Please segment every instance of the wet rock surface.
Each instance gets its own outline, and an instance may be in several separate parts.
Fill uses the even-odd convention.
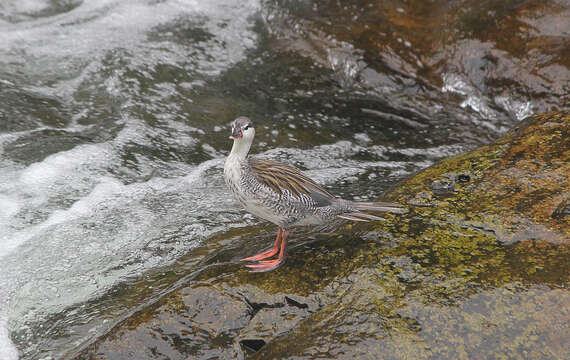
[[[259,274],[249,273],[239,262],[240,258],[263,248],[273,235],[271,227],[252,227],[216,237],[200,254],[190,254],[183,262],[197,264],[200,270],[179,281],[170,293],[131,315],[107,334],[72,357],[78,359],[119,358],[124,359],[249,358],[254,359],[307,358],[493,358],[508,354],[509,358],[561,359],[570,355],[567,339],[570,295],[567,290],[570,258],[570,219],[566,210],[570,188],[569,111],[533,115],[492,144],[446,160],[423,171],[397,186],[386,199],[408,204],[410,212],[403,215],[387,215],[384,223],[346,224],[331,234],[297,232],[292,234],[293,244],[287,264],[276,271]],[[443,193],[433,188],[434,181],[453,181],[454,188]]]
[[[383,111],[385,117],[391,107],[408,111],[406,126],[419,130],[424,125],[437,121],[437,117],[456,123],[459,131],[470,118],[477,117],[483,126],[506,130],[510,127],[508,118],[520,120],[533,113],[567,108],[570,101],[570,37],[567,20],[570,16],[568,4],[562,1],[508,1],[504,2],[471,0],[458,2],[438,1],[390,1],[386,2],[332,1],[266,1],[265,21],[273,35],[279,40],[276,46],[283,50],[297,52],[336,72],[340,85],[355,90],[363,90],[386,99]],[[465,109],[464,115],[448,118],[451,109],[459,106]],[[419,107],[410,101],[414,96],[426,100]],[[468,140],[473,134],[461,134]]]
[[[402,192],[391,192],[394,201],[406,202],[413,212],[381,224],[332,226],[328,229],[298,229],[291,235],[292,247],[288,266],[268,276],[247,274],[238,260],[272,244],[276,229],[245,213],[229,197],[222,177],[223,159],[231,144],[227,138],[230,121],[241,114],[253,118],[259,130],[251,152],[262,158],[286,161],[299,167],[335,195],[363,201],[378,199],[394,184],[443,159],[491,143],[532,112],[568,109],[568,2],[559,0],[487,1],[384,1],[380,2],[288,0],[132,1],[110,0],[99,2],[4,2],[0,5],[0,268],[0,359],[120,358],[259,357],[298,332],[292,352],[354,354],[359,344],[377,344],[403,352],[396,332],[410,331],[406,341],[416,344],[437,331],[435,315],[456,305],[467,312],[484,290],[493,299],[503,296],[506,309],[533,298],[542,303],[552,289],[565,288],[567,200],[553,192],[564,191],[563,160],[551,161],[539,151],[544,144],[518,144],[535,159],[495,149],[509,163],[487,162],[487,154],[466,163],[449,161],[445,170],[429,172]],[[418,302],[434,309],[430,315],[405,309]],[[319,322],[339,325],[334,335]],[[503,327],[503,334],[515,336],[513,328]]]

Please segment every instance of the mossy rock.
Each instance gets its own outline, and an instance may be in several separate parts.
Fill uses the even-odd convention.
[[[426,169],[395,187],[387,196],[388,200],[408,204],[410,212],[403,215],[386,214],[387,221],[363,224],[346,224],[333,234],[311,236],[311,242],[296,234],[287,264],[274,272],[257,274],[247,272],[238,259],[260,250],[259,233],[271,227],[236,229],[212,239],[197,253],[190,253],[186,261],[199,269],[152,305],[142,308],[78,354],[75,358],[168,359],[204,358],[301,359],[331,358],[388,359],[425,358],[529,358],[552,359],[570,358],[570,348],[567,341],[570,294],[567,289],[570,270],[569,232],[570,112],[555,112],[531,116],[494,143],[444,161]]]
[[[570,189],[570,112],[553,112],[531,116],[494,143],[471,152],[447,159],[407,180],[388,195],[388,200],[410,203],[410,213],[387,222],[369,226],[373,233],[399,240],[396,246],[379,250],[373,247],[364,254],[366,258],[351,275],[354,286],[338,296],[337,300],[303,321],[290,333],[268,344],[256,354],[255,359],[293,358],[361,358],[365,359],[440,358],[528,358],[557,359],[570,357],[570,347],[565,339],[570,298],[567,288],[570,271],[570,222],[568,204]]]
[[[569,243],[570,227],[568,201],[570,190],[570,124],[568,112],[537,114],[525,120],[493,144],[482,147],[472,152],[447,159],[413,177],[391,194],[389,198],[419,205],[430,205],[428,210],[415,210],[418,214],[429,217],[434,221],[450,222],[449,214],[457,221],[477,228],[478,224],[486,230],[495,234],[499,240],[508,243],[527,240],[541,240],[557,243]]]

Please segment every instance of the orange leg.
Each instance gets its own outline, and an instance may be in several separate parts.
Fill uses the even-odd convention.
[[[245,265],[252,270],[252,272],[265,272],[273,270],[279,267],[284,264],[286,258],[287,242],[287,237],[290,232],[280,229],[281,233],[281,237],[279,253],[278,258],[273,260],[264,260],[260,261],[256,264]]]
[[[255,261],[262,260],[275,255],[279,252],[280,245],[281,243],[282,233],[282,229],[279,227],[276,239],[273,248],[264,252],[254,255],[253,256],[241,259],[241,261]]]

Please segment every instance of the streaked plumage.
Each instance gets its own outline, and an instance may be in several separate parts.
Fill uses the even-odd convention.
[[[225,163],[224,172],[225,180],[234,197],[248,212],[278,225],[279,229],[273,249],[242,260],[259,262],[247,266],[258,272],[269,271],[282,265],[285,261],[288,230],[294,226],[323,224],[338,217],[355,221],[382,220],[382,218],[362,212],[362,210],[383,211],[402,213],[406,211],[399,205],[387,203],[354,202],[334,197],[295,167],[275,161],[255,159],[248,159],[247,156],[255,135],[253,124],[247,117],[238,117],[232,125],[232,138],[234,142],[231,152]],[[280,254],[277,260],[263,260],[276,254]]]

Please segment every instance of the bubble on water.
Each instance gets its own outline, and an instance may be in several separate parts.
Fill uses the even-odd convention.
[[[354,135],[354,139],[362,145],[365,145],[371,142],[372,141],[370,137],[365,133],[358,133]]]
[[[349,87],[356,81],[358,74],[367,66],[362,60],[362,55],[360,50],[355,49],[353,45],[346,42],[340,42],[336,42],[327,48],[327,59],[333,71],[340,75],[339,81],[342,86]]]

